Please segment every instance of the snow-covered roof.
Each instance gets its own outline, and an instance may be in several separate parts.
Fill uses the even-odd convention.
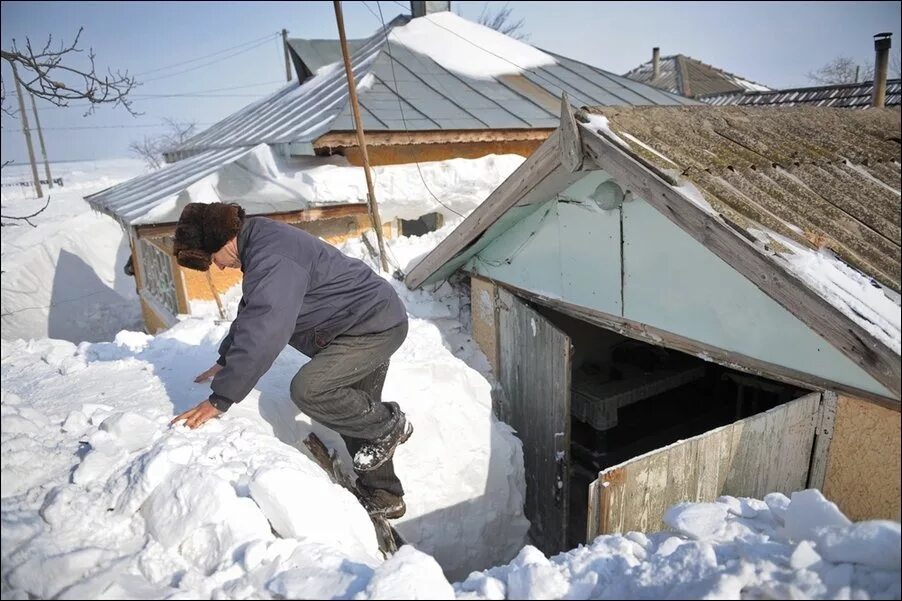
[[[871,106],[873,89],[873,81],[851,84],[840,84],[767,91],[744,91],[729,93],[720,93],[697,98],[702,102],[715,106],[777,106],[781,107],[802,105],[813,106],[860,108],[867,108]],[[886,82],[885,106],[892,107],[902,105],[902,79],[891,79]]]
[[[112,216],[125,225],[165,224],[177,221],[184,206],[190,202],[237,202],[251,215],[292,212],[317,207],[365,203],[367,195],[366,181],[361,167],[351,166],[342,155],[278,157],[266,143],[255,147],[223,151],[207,151],[86,197],[92,207]],[[444,161],[374,167],[375,190],[383,220],[414,219],[431,210],[442,212],[447,218],[470,211],[514,170],[524,159],[518,155],[490,155],[476,159],[453,159]],[[430,192],[442,198],[443,205],[429,203]]]
[[[670,92],[693,98],[706,95],[739,92],[753,92],[770,91],[768,87],[748,79],[733,74],[688,56],[678,54],[659,58],[659,76],[654,78],[653,61],[642,64],[626,73],[624,77],[651,85]]]
[[[402,15],[366,40],[352,41],[352,61],[364,125],[368,131],[481,130],[555,128],[558,124],[558,107],[563,90],[579,105],[659,105],[692,104],[691,100],[540,49],[459,17],[448,11],[414,19]],[[292,40],[290,47],[302,84],[293,83],[235,113],[185,142],[177,151],[186,152],[270,143],[310,143],[329,131],[352,131],[354,127],[338,42],[326,40]]]
[[[775,111],[764,108],[726,107],[602,107],[583,117],[588,123],[579,127],[586,160],[597,160],[590,136],[603,148],[616,148],[626,152],[623,170],[657,182],[672,204],[653,206],[676,215],[672,220],[743,274],[822,337],[854,359],[875,379],[898,396],[902,326],[900,322],[900,164],[899,160],[900,112],[892,109],[861,111],[808,107]],[[516,186],[503,185],[435,249],[408,272],[407,283],[413,287],[448,276],[518,220],[512,211],[545,198],[569,185],[562,163],[564,135],[557,132],[509,178]],[[530,185],[535,173],[548,175]]]

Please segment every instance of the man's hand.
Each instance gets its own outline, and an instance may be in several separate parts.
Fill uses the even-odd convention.
[[[195,429],[210,419],[219,416],[222,412],[214,407],[209,400],[205,400],[193,408],[177,416],[170,422],[170,426],[181,420],[185,420],[185,425],[191,429]]]
[[[208,369],[197,376],[194,380],[195,383],[200,383],[209,380],[215,376],[223,367],[223,366],[217,363]]]

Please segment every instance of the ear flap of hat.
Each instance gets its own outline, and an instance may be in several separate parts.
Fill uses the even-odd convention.
[[[177,262],[180,266],[194,270],[201,271],[207,271],[210,267],[212,262],[212,258],[211,254],[199,249],[189,249],[179,251],[176,255]]]

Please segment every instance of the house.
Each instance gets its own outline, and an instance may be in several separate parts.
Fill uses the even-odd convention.
[[[764,91],[746,91],[721,93],[697,97],[700,101],[713,106],[772,106],[776,107],[799,106],[814,106],[856,108],[866,108],[872,106],[873,88],[873,81],[845,84],[836,84],[788,89]],[[890,79],[886,81],[885,107],[900,106],[902,97],[902,79]]]
[[[565,98],[560,128],[459,226],[409,271],[405,281],[411,289],[455,278],[470,288],[472,335],[488,357],[500,384],[495,410],[522,438],[527,482],[526,512],[534,542],[548,554],[569,548],[600,533],[661,530],[663,511],[675,502],[712,500],[721,495],[756,496],[819,487],[852,519],[900,518],[900,115],[898,109],[846,110],[802,107],[780,110],[739,107],[604,107],[573,113]]]
[[[747,92],[766,92],[771,89],[761,84],[733,74],[683,54],[660,57],[660,48],[654,47],[651,61],[642,64],[624,74],[625,77],[635,81],[645,83],[663,90],[690,98],[697,98],[717,94],[739,94]]]
[[[248,213],[276,217],[338,242],[367,228],[366,195],[351,199],[311,197],[299,183],[311,170],[340,158],[355,166],[362,164],[349,102],[348,86],[337,40],[292,40],[288,46],[299,80],[242,109],[165,154],[171,165],[86,198],[96,210],[110,214],[129,231],[139,292],[148,330],[155,331],[173,324],[178,313],[190,313],[192,301],[211,301],[241,279],[236,269],[206,276],[177,267],[170,253],[172,232],[183,205],[194,200],[240,202]],[[431,12],[447,2],[412,3],[422,17],[399,16],[366,40],[351,40],[353,68],[371,165],[399,165],[459,158],[471,159],[494,154],[530,154],[558,125],[557,99],[563,90],[587,105],[683,105],[695,102],[534,47],[447,12]],[[445,209],[427,195],[420,214],[407,216],[412,223],[393,222],[382,227],[405,234],[436,228]]]

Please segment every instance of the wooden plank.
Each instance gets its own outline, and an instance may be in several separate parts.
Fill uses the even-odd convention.
[[[527,485],[525,511],[531,523],[530,534],[535,545],[548,555],[567,549],[567,522],[569,509],[570,395],[570,339],[524,302],[505,291],[501,297],[502,305],[500,324],[502,335],[500,380],[510,400],[510,423],[522,441]]]
[[[379,132],[373,131],[367,132],[367,146],[392,146],[405,145],[516,141],[525,140],[544,140],[554,132],[555,128],[529,128],[525,129],[458,130],[435,130],[400,132]],[[315,149],[324,151],[335,148],[358,147],[356,132],[330,132],[317,139],[314,143]]]
[[[330,219],[360,215],[368,215],[367,205],[363,203],[340,203],[342,204],[327,205],[294,211],[270,213],[255,216],[263,216],[278,221],[288,223],[300,223],[322,219]],[[160,238],[174,235],[177,223],[171,222],[169,223],[136,226],[137,238]]]
[[[825,391],[820,402],[816,432],[807,487],[823,490],[826,477],[828,456],[833,435],[837,405],[837,394],[832,391]]]
[[[582,167],[584,155],[582,148],[580,129],[577,126],[567,92],[563,91],[561,99],[560,134],[561,139],[560,146],[560,160],[564,167],[572,173],[577,171]]]
[[[686,501],[712,501],[721,495],[761,497],[770,492],[777,491],[788,493],[805,488],[820,393],[813,393],[765,412],[648,453],[602,471],[597,482],[601,498],[594,521],[595,528],[606,534],[633,530],[652,532],[666,529],[662,519],[666,510],[674,504]]]
[[[560,165],[560,135],[556,129],[522,165],[509,177],[475,210],[432,251],[412,269],[405,279],[407,286],[412,289],[417,287],[449,260],[474,241],[525,195],[539,184]]]
[[[852,360],[895,395],[897,406],[902,395],[902,365],[897,354],[875,338],[808,287],[794,275],[717,216],[712,215],[662,179],[644,168],[629,152],[600,134],[587,129],[587,134],[582,136],[585,152],[596,164],[633,193],[641,197],[736,270]]]
[[[588,499],[587,515],[586,544],[591,544],[595,537],[597,537],[600,531],[600,525],[599,520],[600,512],[601,494],[600,490],[601,486],[600,481],[596,479],[589,484]]]
[[[702,357],[708,360],[733,369],[811,389],[841,391],[900,412],[900,401],[792,369],[726,350],[619,316],[590,309],[538,294],[507,283],[495,280],[499,285],[508,287],[529,300],[618,333],[627,337]]]

